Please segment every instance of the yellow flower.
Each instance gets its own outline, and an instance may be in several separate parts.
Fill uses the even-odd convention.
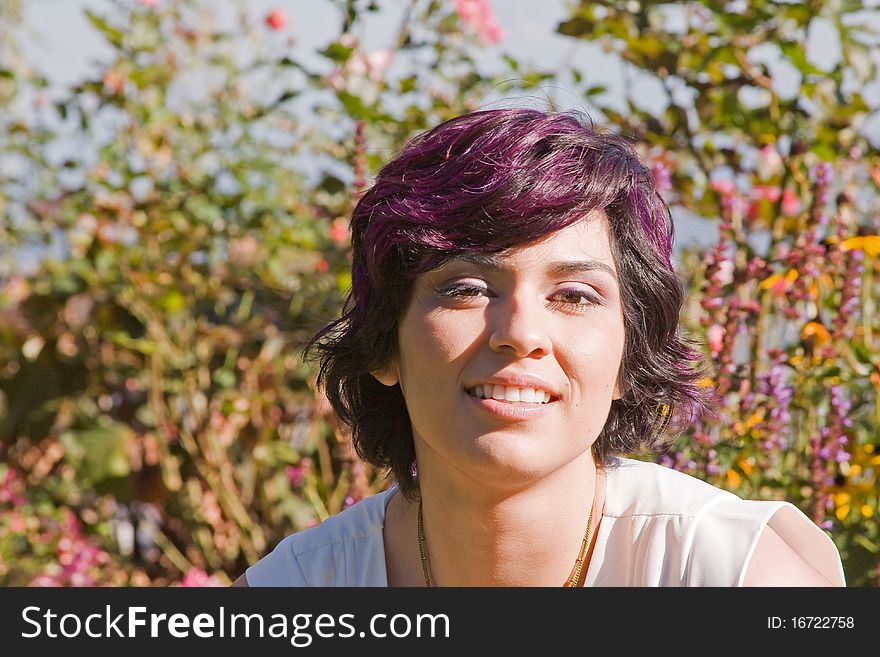
[[[727,479],[731,486],[735,488],[739,486],[741,482],[741,477],[735,470],[729,469],[726,473]]]
[[[855,249],[860,250],[872,256],[880,255],[880,235],[868,235],[849,238],[843,241],[841,245],[844,250],[850,250]]]
[[[782,273],[775,273],[764,279],[761,283],[761,288],[765,290],[772,288],[774,285],[782,279]]]
[[[746,475],[749,475],[753,469],[752,464],[749,459],[740,459],[738,462],[739,467],[741,468]]]
[[[867,504],[863,504],[860,510],[863,516],[867,518],[871,518],[874,513],[873,508]]]
[[[804,340],[811,338],[815,339],[814,346],[820,346],[829,341],[831,337],[830,334],[822,324],[814,321],[812,321],[805,324],[801,332],[801,339]]]
[[[797,269],[790,269],[784,274],[781,272],[774,273],[761,282],[761,289],[766,290],[770,290],[777,295],[782,295],[799,276]]]
[[[747,419],[746,424],[746,429],[750,430],[764,419],[764,414],[762,409],[762,411],[754,413]],[[747,475],[749,471],[745,471]]]

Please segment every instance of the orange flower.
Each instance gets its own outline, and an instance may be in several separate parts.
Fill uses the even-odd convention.
[[[872,256],[880,255],[880,235],[868,235],[849,238],[843,241],[841,245],[844,250],[850,250],[854,249],[862,251]]]
[[[831,336],[825,327],[820,323],[812,321],[803,326],[801,333],[801,340],[813,339],[815,346],[821,346],[830,340]]]
[[[726,477],[730,485],[735,488],[739,487],[741,482],[741,478],[739,474],[733,469],[729,469],[726,473]]]
[[[799,275],[796,269],[792,269],[784,274],[781,272],[774,273],[761,282],[761,289],[766,290],[770,290],[773,295],[779,297],[785,296],[785,295]]]

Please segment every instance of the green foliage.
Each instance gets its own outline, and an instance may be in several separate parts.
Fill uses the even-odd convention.
[[[665,462],[746,496],[788,498],[830,528],[843,554],[849,584],[878,583],[877,469],[880,464],[880,361],[876,268],[880,244],[873,212],[880,161],[859,130],[871,111],[861,92],[876,73],[869,30],[847,15],[859,4],[750,2],[747,14],[729,11],[733,3],[580,2],[557,30],[566,37],[599,43],[663,89],[662,110],[650,109],[630,86],[623,111],[586,69],[542,71],[505,54],[505,75],[486,75],[475,62],[480,42],[448,2],[410,3],[387,52],[366,53],[357,36],[381,3],[339,3],[340,32],[320,52],[315,67],[294,56],[283,35],[240,8],[234,32],[216,28],[216,3],[182,0],[157,7],[119,2],[86,18],[114,53],[100,70],[51,105],[41,92],[47,84],[12,50],[14,32],[0,34],[0,158],[15,158],[15,166],[0,167],[0,539],[0,584],[163,584],[207,570],[221,583],[239,574],[284,535],[321,520],[385,484],[353,454],[348,434],[314,388],[315,365],[301,361],[301,348],[316,329],[337,314],[350,283],[347,215],[369,178],[410,136],[476,107],[491,93],[532,90],[570,78],[613,127],[636,140],[666,187],[674,211],[721,222],[721,241],[711,250],[691,247],[680,253],[681,270],[691,290],[686,327],[708,347],[721,420],[683,435]],[[841,59],[829,70],[807,60],[806,32],[817,16],[829,21],[841,40]],[[833,164],[830,182],[822,182],[821,163]],[[58,145],[77,143],[59,163]],[[40,263],[23,267],[32,252]]]

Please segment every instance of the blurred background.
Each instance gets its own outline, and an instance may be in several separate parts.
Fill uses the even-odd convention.
[[[350,283],[348,216],[361,191],[410,136],[466,111],[511,106],[586,111],[601,127],[629,136],[654,172],[676,219],[676,265],[690,296],[681,328],[703,347],[721,421],[695,424],[663,454],[642,455],[749,498],[790,500],[830,534],[841,552],[849,586],[880,585],[877,471],[880,466],[880,283],[874,276],[880,254],[879,2],[568,0],[345,0],[221,2],[202,0],[0,0],[0,585],[206,586],[227,584],[289,533],[311,526],[389,484],[382,474],[362,464],[314,381],[316,369],[299,355],[308,337],[339,313]]]

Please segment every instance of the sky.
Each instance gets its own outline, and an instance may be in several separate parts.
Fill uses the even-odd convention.
[[[545,70],[558,70],[565,61],[571,61],[585,74],[588,85],[604,85],[607,89],[607,101],[626,112],[623,89],[629,73],[616,57],[604,53],[599,45],[576,41],[556,34],[556,26],[569,16],[568,6],[572,0],[492,0],[492,6],[506,35],[499,47],[487,47],[478,58],[484,71],[500,67],[500,52],[512,53],[523,64],[534,64]],[[84,17],[86,7],[103,14],[111,8],[112,0],[22,0],[25,18],[21,42],[26,58],[51,81],[50,95],[61,95],[65,87],[79,81],[95,70],[98,62],[109,56],[109,50]],[[261,18],[276,8],[284,9],[290,19],[284,33],[294,38],[293,56],[308,65],[327,64],[313,53],[326,46],[338,34],[340,15],[335,3],[328,0],[247,0],[247,7],[254,17]],[[362,36],[363,45],[367,51],[388,47],[402,10],[412,0],[378,0],[381,11],[369,15],[371,20]],[[808,59],[823,67],[834,64],[841,56],[833,26],[818,24],[810,32],[807,45]],[[715,231],[705,220],[676,214],[677,243],[679,247],[693,241],[709,243],[715,239]],[[657,87],[658,83],[645,74],[630,78],[635,99],[643,109],[657,111],[664,96]],[[551,95],[560,109],[585,108],[583,97],[573,88],[562,82],[535,94],[540,103],[542,93]],[[223,18],[232,27],[237,3],[227,0],[214,0]],[[503,97],[481,98],[481,107],[490,107],[503,102]],[[787,83],[784,69],[772,72],[783,88]],[[880,105],[880,86],[878,82],[875,97]],[[766,60],[773,70],[773,55]],[[119,2],[137,2],[145,0],[115,0]],[[880,132],[880,121],[876,121],[878,136]],[[161,4],[170,0],[153,0]]]
[[[99,40],[92,37],[94,31],[83,16],[85,7],[99,11],[110,6],[109,0],[23,0],[26,26],[29,38],[24,45],[30,59],[61,83],[74,82],[88,71],[90,62],[106,52]],[[504,44],[534,60],[549,64],[559,60],[563,52],[571,46],[571,39],[554,34],[556,25],[567,16],[564,0],[541,0],[541,12],[535,12],[535,0],[494,0],[492,5],[506,33]],[[295,37],[297,51],[308,53],[327,44],[338,32],[339,12],[330,0],[248,0],[247,5],[254,16],[264,16],[277,7],[287,12],[290,22],[286,30]],[[395,23],[403,8],[411,0],[379,0],[382,11],[374,13],[376,29],[370,29],[365,44],[368,49],[384,47],[383,36]],[[236,4],[227,0],[217,0],[233,8]]]
[[[605,85],[611,103],[624,112],[623,90],[626,73],[619,60],[603,52],[600,46],[576,41],[556,34],[556,26],[569,16],[566,0],[539,0],[540,11],[536,11],[536,0],[493,0],[491,4],[506,35],[498,47],[487,47],[478,58],[483,70],[501,69],[500,52],[512,53],[524,65],[533,64],[543,69],[556,70],[570,58],[587,77],[589,85]],[[22,0],[24,7],[24,33],[21,41],[25,57],[50,80],[50,96],[61,95],[65,87],[77,83],[96,69],[97,63],[111,54],[84,16],[86,8],[102,13],[112,6],[110,0]],[[340,14],[335,5],[328,0],[248,0],[247,6],[255,17],[262,17],[275,8],[283,9],[289,17],[289,24],[285,29],[295,40],[293,55],[306,64],[325,63],[312,53],[324,47],[339,34]],[[411,0],[379,0],[382,11],[370,15],[373,21],[364,32],[362,44],[368,51],[388,47],[403,8]],[[678,242],[679,247],[691,241],[712,242],[715,231],[702,220],[678,217]],[[551,95],[560,109],[585,108],[583,98],[574,88],[562,83],[535,93],[537,103],[543,104],[542,92]],[[645,92],[637,94],[649,107],[652,99],[659,99],[664,96],[651,89],[651,80],[641,80]],[[488,107],[504,102],[504,98],[488,96],[481,99],[481,107]],[[217,0],[229,7],[226,20],[235,21],[234,2]],[[634,88],[639,89],[639,79],[634,79]]]

